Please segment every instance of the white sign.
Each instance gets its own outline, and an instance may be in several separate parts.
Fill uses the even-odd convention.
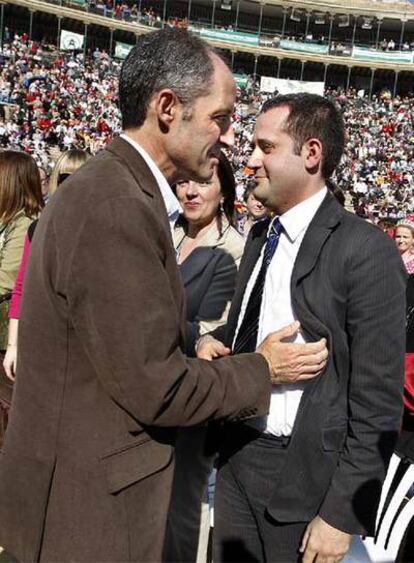
[[[82,50],[84,43],[84,35],[71,32],[66,30],[62,30],[60,38],[60,50]]]
[[[123,43],[119,42],[116,42],[115,51],[115,56],[116,58],[125,59],[130,51],[133,47],[133,45]]]
[[[306,81],[302,81],[286,79],[279,79],[271,77],[261,77],[260,90],[267,93],[278,93],[283,95],[286,94],[304,92],[316,94],[323,96],[324,92],[324,82]]]

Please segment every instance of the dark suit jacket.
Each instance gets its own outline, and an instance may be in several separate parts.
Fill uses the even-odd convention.
[[[328,193],[307,230],[296,260],[291,281],[292,306],[307,340],[314,341],[326,336],[329,349],[329,361],[322,374],[307,384],[299,409],[287,455],[285,469],[275,482],[273,496],[269,501],[269,511],[277,521],[308,521],[318,514],[333,526],[351,533],[372,533],[381,486],[400,426],[404,364],[405,326],[405,272],[393,241],[378,229],[345,210]],[[261,222],[254,227],[240,266],[238,282],[228,320],[226,342],[231,345],[245,288],[266,237],[268,222]]]
[[[40,220],[33,240],[24,287],[19,336],[19,364],[11,417],[0,462],[0,544],[21,561],[160,561],[172,477],[174,433],[170,427],[198,424],[210,419],[231,419],[267,412],[270,386],[267,363],[257,354],[215,362],[187,359],[183,352],[185,328],[184,292],[177,266],[164,203],[154,178],[136,150],[124,140],[118,139],[59,187]]]
[[[186,296],[187,316],[186,346],[188,355],[194,356],[196,340],[202,335],[212,331],[226,323],[230,305],[234,293],[237,272],[243,252],[245,241],[237,231],[223,218],[222,232],[214,224],[203,236],[199,244],[179,266],[180,273],[183,281]],[[185,235],[184,227],[180,224],[174,229],[174,242],[177,248]]]

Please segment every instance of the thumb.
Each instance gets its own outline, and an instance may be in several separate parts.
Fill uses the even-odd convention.
[[[286,337],[293,336],[298,331],[300,327],[300,323],[298,321],[294,321],[294,322],[290,324],[275,332],[274,335],[278,337],[277,338],[279,341]]]
[[[225,356],[230,354],[231,350],[223,344],[222,344],[216,348],[213,353],[213,357],[220,357]]]

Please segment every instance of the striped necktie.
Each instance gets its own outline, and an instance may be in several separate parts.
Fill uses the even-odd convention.
[[[233,354],[252,352],[256,351],[259,320],[262,299],[267,270],[270,263],[276,250],[283,227],[278,218],[275,218],[272,222],[265,246],[262,263],[248,302],[242,322],[239,329],[233,349]]]

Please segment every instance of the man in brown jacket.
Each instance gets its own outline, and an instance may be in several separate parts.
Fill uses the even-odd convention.
[[[222,60],[205,43],[181,30],[166,30],[142,36],[122,67],[120,82],[120,103],[125,133],[64,183],[44,213],[37,228],[27,272],[19,335],[19,366],[10,422],[0,463],[0,544],[20,561],[160,561],[173,471],[174,427],[200,424],[210,420],[237,420],[267,413],[272,382],[311,377],[323,364],[327,354],[324,341],[304,346],[281,344],[280,339],[296,329],[295,325],[270,336],[258,352],[211,362],[187,358],[184,354],[185,317],[183,292],[172,243],[170,227],[178,208],[168,184],[180,178],[210,179],[221,148],[234,141],[230,122],[235,96],[234,79]]]

